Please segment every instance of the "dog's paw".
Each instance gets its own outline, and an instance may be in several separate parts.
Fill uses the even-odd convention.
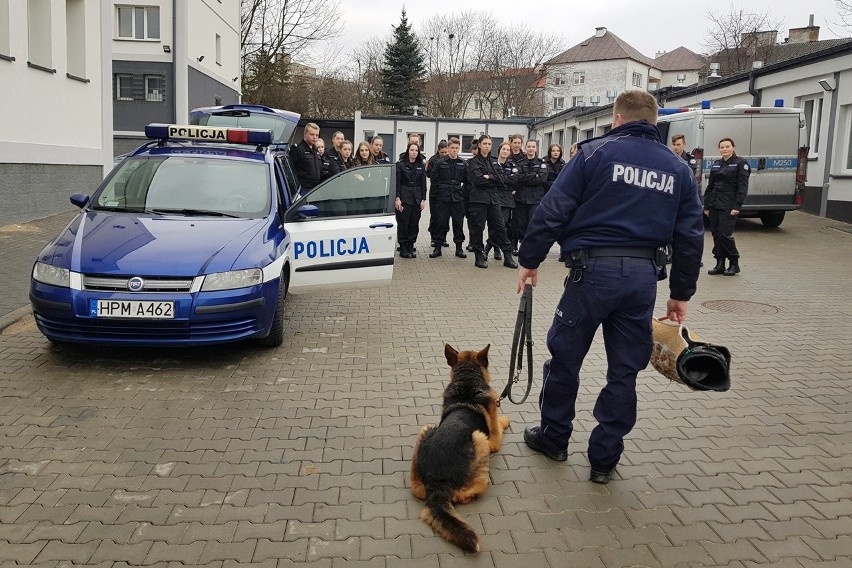
[[[509,428],[510,424],[510,420],[508,416],[502,415],[497,418],[499,419],[498,420],[500,425],[504,430]]]

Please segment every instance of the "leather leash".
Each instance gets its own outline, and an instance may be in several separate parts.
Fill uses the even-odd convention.
[[[533,370],[532,349],[533,345],[531,325],[532,321],[532,313],[533,291],[531,284],[526,284],[521,297],[513,337],[509,371],[509,381],[500,396],[498,406],[504,397],[514,404],[521,404],[526,400],[531,390],[533,379]],[[527,371],[527,383],[523,398],[516,401],[512,395],[512,387],[520,381],[523,368],[524,350],[526,345]]]

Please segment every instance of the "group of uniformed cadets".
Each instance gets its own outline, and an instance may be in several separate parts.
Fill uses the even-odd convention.
[[[402,153],[397,164],[397,214],[399,222],[400,257],[416,258],[414,247],[420,213],[425,206],[425,180],[430,179],[429,202],[431,212],[429,227],[432,248],[429,258],[442,257],[442,248],[448,246],[447,238],[451,227],[456,257],[468,258],[463,245],[465,239],[463,224],[467,216],[470,235],[467,251],[475,253],[475,267],[488,268],[487,257],[493,248],[495,260],[502,260],[505,267],[517,268],[514,258],[529,221],[542,198],[561,170],[564,163],[561,146],[552,144],[545,159],[538,158],[538,143],[532,139],[526,143],[525,152],[520,151],[524,145],[522,135],[513,135],[498,148],[496,157],[492,155],[492,139],[487,135],[482,136],[471,145],[472,158],[466,161],[459,157],[460,143],[456,138],[440,142],[435,154],[427,160],[418,152],[415,157],[414,146],[420,147],[419,137],[411,135],[406,153]],[[421,201],[415,205],[410,188],[422,188]],[[486,224],[488,229],[487,242],[482,242]],[[411,210],[406,215],[406,198]]]

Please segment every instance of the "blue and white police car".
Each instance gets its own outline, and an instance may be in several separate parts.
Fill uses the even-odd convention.
[[[284,335],[284,304],[287,294],[389,285],[392,278],[397,227],[394,215],[395,177],[392,164],[347,170],[302,195],[289,168],[286,144],[275,142],[272,130],[208,126],[151,124],[144,130],[151,141],[134,151],[113,170],[92,195],[74,194],[70,201],[82,210],[60,235],[40,252],[32,270],[30,298],[38,329],[51,341],[101,344],[166,345],[214,344],[252,338],[267,346],[281,345]]]

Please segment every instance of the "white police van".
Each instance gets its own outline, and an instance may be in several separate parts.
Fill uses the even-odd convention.
[[[806,179],[808,147],[801,144],[804,125],[803,111],[798,108],[741,106],[730,108],[712,108],[705,102],[702,108],[659,109],[658,125],[664,141],[668,142],[673,134],[684,134],[689,151],[698,161],[696,177],[702,196],[713,162],[721,157],[718,151],[718,140],[728,137],[734,140],[736,155],[749,161],[750,169],[748,196],[740,212],[740,217],[759,217],[766,227],[778,227],[782,222],[786,212],[800,208]]]

